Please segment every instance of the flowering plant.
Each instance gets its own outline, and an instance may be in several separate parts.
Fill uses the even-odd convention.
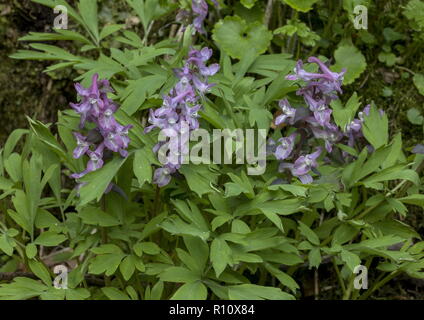
[[[331,65],[325,56],[309,57],[306,64],[287,53],[275,53],[271,29],[272,3],[264,9],[264,21],[247,22],[252,17],[235,15],[223,2],[199,0],[183,1],[177,5],[174,1],[126,0],[140,22],[140,33],[124,29],[119,25],[98,26],[96,1],[80,0],[76,9],[64,1],[36,0],[52,9],[59,3],[67,5],[76,30],[56,30],[52,33],[32,34],[23,39],[32,41],[69,40],[77,42],[77,53],[71,53],[52,45],[30,44],[36,51],[21,51],[13,57],[60,61],[48,69],[75,71],[75,103],[58,112],[58,121],[52,126],[28,117],[29,129],[18,129],[10,135],[0,154],[0,248],[0,299],[220,299],[300,299],[310,295],[307,284],[313,278],[314,298],[327,297],[322,285],[331,286],[331,298],[364,299],[377,296],[381,287],[399,275],[423,279],[423,244],[419,232],[405,222],[409,211],[423,207],[422,182],[423,156],[402,146],[401,134],[390,134],[387,113],[365,97],[361,97],[348,86],[355,72],[348,60]],[[359,266],[378,275],[369,286],[357,288],[354,280]],[[53,270],[58,265],[66,270],[66,283],[55,281]],[[242,1],[240,15],[248,9],[250,1]],[[349,87],[349,99],[341,90]],[[15,272],[25,272],[23,277],[14,277]],[[162,37],[168,27],[170,37]],[[177,17],[168,23],[171,13]]]

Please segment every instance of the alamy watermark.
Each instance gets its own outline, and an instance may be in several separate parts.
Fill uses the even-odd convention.
[[[66,266],[62,265],[56,265],[53,270],[54,273],[59,275],[54,279],[53,284],[53,286],[57,289],[68,289],[68,269]]]
[[[353,13],[356,15],[354,19],[354,25],[355,29],[359,29],[357,30],[363,29],[367,30],[368,28],[368,10],[366,6],[362,5],[358,5],[354,7]]]
[[[354,288],[358,290],[363,289],[368,289],[368,271],[367,267],[362,265],[359,265],[355,267],[353,271],[353,272],[358,275],[355,277],[353,285],[354,285]]]
[[[64,29],[64,30],[68,29],[68,11],[67,7],[62,5],[59,5],[54,8],[54,13],[57,15],[58,13],[58,16],[55,17],[53,24],[53,28],[56,29]]]
[[[161,130],[158,137],[159,144],[158,149],[158,159],[164,165],[173,165],[193,163],[194,164],[233,164],[233,152],[235,155],[235,164],[248,164],[252,166],[247,169],[249,175],[260,175],[264,173],[266,168],[266,139],[267,131],[264,129],[214,129],[211,134],[207,130],[199,128],[191,131],[187,122],[182,121],[178,129],[173,128],[169,128]],[[190,148],[190,142],[198,142],[194,145]]]

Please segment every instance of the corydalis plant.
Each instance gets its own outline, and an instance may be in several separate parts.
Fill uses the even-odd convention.
[[[359,119],[353,119],[345,128],[339,129],[332,119],[332,110],[329,103],[338,98],[338,94],[342,93],[341,86],[346,69],[338,73],[332,72],[327,65],[315,57],[309,57],[308,62],[317,64],[320,70],[315,73],[307,72],[303,67],[302,61],[298,61],[294,70],[295,75],[288,75],[286,79],[295,81],[300,80],[305,82],[296,93],[304,98],[306,107],[293,108],[287,99],[281,100],[279,106],[281,110],[275,120],[275,126],[285,125],[289,127],[290,136],[281,138],[277,142],[269,140],[269,149],[278,160],[282,161],[279,167],[280,173],[288,169],[292,175],[299,178],[303,184],[307,184],[313,182],[312,172],[319,173],[317,160],[323,151],[319,141],[323,141],[325,149],[328,153],[332,153],[335,143],[343,143],[346,139],[348,146],[353,147],[358,138],[363,137],[362,132],[363,114],[369,114],[369,106],[365,107],[364,111],[359,113]],[[342,155],[347,156],[343,150]]]
[[[84,135],[79,132],[73,132],[77,142],[77,146],[74,150],[73,155],[76,160],[86,154],[90,157],[85,170],[79,173],[75,173],[71,177],[77,179],[81,178],[88,173],[99,169],[104,166],[104,161],[115,153],[119,153],[123,158],[128,155],[127,149],[130,141],[128,133],[132,126],[122,126],[115,119],[114,114],[118,106],[111,101],[106,94],[113,91],[108,80],[99,80],[98,74],[94,74],[90,88],[83,88],[81,84],[77,83],[75,85],[76,90],[81,100],[78,104],[70,103],[71,107],[80,115],[80,129],[83,130],[87,127],[87,123],[92,123],[95,127],[88,130],[87,135]]]
[[[189,55],[182,68],[174,70],[179,80],[175,86],[170,91],[169,95],[163,97],[163,104],[159,109],[149,111],[149,118],[148,120],[151,125],[145,128],[146,133],[156,128],[160,129],[165,136],[172,138],[170,142],[163,141],[158,143],[153,149],[155,153],[159,151],[164,144],[169,150],[170,156],[162,168],[155,169],[154,178],[154,183],[161,187],[167,185],[171,179],[171,175],[180,168],[184,158],[188,151],[188,142],[190,131],[199,128],[198,112],[202,107],[200,100],[210,89],[214,85],[208,83],[208,77],[213,75],[219,71],[219,64],[205,65],[212,55],[212,50],[208,48],[204,48],[200,50],[191,49]]]

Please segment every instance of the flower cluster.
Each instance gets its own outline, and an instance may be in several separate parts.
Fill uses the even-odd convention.
[[[76,104],[72,103],[70,105],[80,116],[80,129],[84,129],[87,123],[93,123],[95,127],[89,130],[86,136],[78,132],[73,133],[78,145],[74,150],[73,155],[76,160],[86,154],[90,157],[86,169],[80,173],[73,174],[71,177],[78,179],[90,172],[100,169],[103,165],[106,158],[111,155],[111,152],[119,152],[122,157],[126,157],[128,154],[127,150],[130,140],[128,136],[128,132],[132,126],[122,126],[115,120],[114,113],[118,107],[107,96],[108,93],[113,91],[108,80],[99,80],[98,74],[95,74],[92,79],[92,85],[88,88],[83,88],[80,83],[75,84],[76,90],[81,99],[80,103]]]
[[[204,20],[206,19],[209,10],[207,2],[204,0],[192,0],[191,6],[192,12],[192,18],[193,16],[192,24],[197,33],[203,34],[207,34],[204,27]],[[183,9],[178,13],[177,17],[177,21],[187,20],[190,16],[189,12]],[[217,8],[219,5],[217,0],[212,0],[213,3]]]
[[[213,75],[219,71],[219,64],[205,65],[212,55],[212,50],[208,48],[204,48],[200,50],[191,49],[183,67],[174,71],[179,80],[177,84],[171,89],[169,94],[163,97],[163,105],[159,108],[155,110],[150,109],[149,120],[150,125],[144,129],[146,133],[156,128],[160,129],[165,136],[171,138],[170,142],[163,141],[158,143],[154,148],[155,153],[159,151],[162,146],[168,147],[170,155],[161,168],[156,169],[154,176],[154,183],[161,187],[167,185],[171,179],[171,174],[175,173],[182,165],[184,157],[188,152],[188,142],[190,131],[199,128],[198,113],[202,106],[199,100],[214,85],[208,83],[208,77]]]
[[[321,61],[315,57],[309,57],[308,62],[318,64],[319,72],[315,73],[307,72],[303,67],[302,61],[298,61],[294,71],[295,75],[287,75],[286,80],[301,80],[307,83],[297,91],[297,95],[302,96],[307,107],[293,108],[287,99],[282,100],[278,103],[281,110],[274,121],[276,126],[287,125],[296,129],[290,136],[281,138],[277,142],[269,140],[269,149],[279,161],[292,161],[288,162],[281,162],[279,169],[281,172],[288,169],[292,175],[299,178],[305,184],[313,182],[311,172],[317,172],[317,159],[321,154],[323,150],[320,146],[311,151],[307,139],[312,138],[324,141],[325,148],[328,153],[332,153],[334,144],[339,143],[346,137],[348,146],[353,146],[356,139],[362,136],[363,113],[368,114],[369,106],[359,113],[359,119],[355,119],[341,131],[336,124],[332,122],[330,102],[338,98],[338,94],[342,93],[341,86],[346,69],[339,73],[333,72]],[[296,147],[295,141],[299,137],[299,142]],[[301,154],[306,149],[306,154]]]

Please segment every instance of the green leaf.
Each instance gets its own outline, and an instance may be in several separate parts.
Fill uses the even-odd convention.
[[[123,25],[116,24],[112,24],[110,25],[106,25],[102,30],[100,34],[100,40],[101,40],[116,32],[120,30],[125,26]]]
[[[116,288],[112,287],[104,287],[100,289],[102,290],[102,292],[111,300],[130,300],[130,298],[124,293]]]
[[[271,213],[282,215],[289,215],[298,212],[302,205],[301,206],[302,202],[300,199],[286,199],[282,200],[277,200],[269,201],[257,204],[256,208],[263,212],[264,214]]]
[[[208,231],[209,227],[204,217],[198,208],[196,204],[188,200],[187,202],[177,199],[178,200],[173,200],[172,202],[180,215],[192,223],[201,230]]]
[[[280,189],[289,192],[295,196],[304,197],[306,197],[306,192],[308,189],[302,186],[292,185],[272,185],[267,188],[270,190],[276,190]]]
[[[187,283],[181,286],[174,294],[171,298],[171,300],[206,300],[207,298],[207,289],[204,284],[199,281],[196,281],[191,283]]]
[[[129,80],[126,89],[122,92],[122,96],[123,102],[120,109],[124,111],[130,116],[137,112],[143,104],[148,96],[155,94],[157,90],[162,87],[167,79],[162,75],[149,75],[136,80]]]
[[[94,225],[98,225],[103,227],[107,227],[116,226],[120,224],[120,221],[116,218],[100,209],[100,208],[92,206],[86,206],[79,212],[78,217],[80,217],[85,224]]]
[[[108,254],[102,254],[97,256],[91,260],[89,267],[89,273],[96,274],[100,274],[105,273],[108,277],[115,273],[121,262],[121,261],[126,255],[122,253],[110,253]]]
[[[88,30],[91,34],[96,40],[97,44],[99,41],[98,18],[98,16],[97,1],[89,0],[80,0],[78,6],[81,16]]]
[[[50,231],[46,231],[42,233],[35,239],[34,244],[51,247],[56,246],[68,239],[65,235],[54,233],[56,232]]]
[[[231,263],[231,249],[226,242],[226,241],[219,238],[215,238],[212,242],[211,247],[210,258],[213,267],[218,278],[225,269],[227,265]]]
[[[275,277],[279,280],[282,285],[286,286],[294,293],[300,288],[299,286],[293,278],[286,273],[282,271],[268,263],[265,263],[265,268]]]
[[[321,263],[322,259],[321,257],[320,248],[317,247],[312,249],[311,250],[308,255],[309,265],[311,267],[313,267],[318,268],[318,267]]]
[[[143,148],[136,151],[135,154],[134,158],[133,167],[134,173],[137,178],[140,185],[142,187],[145,182],[150,183],[152,182],[152,175],[153,173],[151,163],[149,160],[150,152]]]
[[[4,160],[4,167],[6,171],[10,177],[14,182],[22,181],[22,174],[21,157],[20,155],[16,153],[12,153],[8,158]]]
[[[188,249],[190,258],[192,258],[194,263],[190,267],[191,269],[198,272],[203,273],[204,270],[209,257],[209,247],[207,243],[198,237],[186,236],[185,235],[184,240],[185,245]]]
[[[204,240],[208,239],[210,235],[210,232],[201,230],[195,226],[186,223],[176,216],[171,216],[164,220],[159,226],[168,232],[175,235],[189,235],[199,237]]]
[[[229,286],[228,289],[228,293],[230,300],[266,300],[264,299],[271,300],[294,300],[294,297],[291,295],[282,291],[279,288],[267,287],[251,284],[241,284],[243,285]]]
[[[151,291],[151,300],[160,300],[164,289],[164,285],[162,281],[157,281],[157,282],[153,287]]]
[[[220,48],[233,58],[241,59],[251,49],[255,50],[256,55],[260,55],[266,51],[272,38],[272,34],[263,24],[256,22],[248,24],[246,21],[237,16],[232,17],[228,16],[221,20],[215,24],[213,31],[213,38],[217,43]]]
[[[127,281],[130,279],[134,272],[136,267],[136,263],[135,261],[137,258],[131,255],[126,257],[125,257],[120,264],[120,270],[125,280]]]
[[[386,114],[381,115],[373,103],[370,109],[369,115],[364,115],[364,121],[362,131],[365,137],[371,144],[375,149],[377,149],[385,145],[387,145],[388,141],[388,119]]]
[[[53,150],[57,155],[63,159],[69,160],[67,161],[71,163],[72,163],[72,160],[67,154],[50,131],[48,127],[44,124],[41,122],[37,120],[32,120],[31,118],[27,117],[27,121],[28,120],[31,127],[31,129],[39,139]]]
[[[385,63],[386,65],[390,67],[394,65],[395,65],[397,59],[396,55],[391,52],[381,52],[378,56],[378,60],[381,62]]]
[[[196,282],[194,281],[200,280],[200,275],[190,270],[183,267],[173,267],[175,266],[167,268],[164,272],[162,272],[159,277],[161,281],[170,282],[182,282],[187,283]]]
[[[80,188],[80,205],[82,206],[88,203],[93,200],[97,199],[98,202],[102,196],[110,183],[122,165],[123,165],[127,158],[115,157],[102,168],[96,171],[90,173],[85,176],[80,180],[88,183]]]
[[[31,270],[34,274],[44,282],[47,286],[51,286],[52,284],[52,280],[49,272],[45,266],[41,262],[33,260],[29,260],[28,263]]]
[[[315,3],[319,1],[320,0],[280,0],[283,2],[287,4],[294,9],[298,11],[305,12],[306,12],[310,11]]]
[[[113,244],[105,244],[98,247],[92,248],[91,251],[96,254],[121,254],[122,252],[122,251],[117,245]]]
[[[210,171],[207,165],[199,165],[187,164],[182,166],[179,170],[185,177],[190,188],[193,191],[200,197],[205,194],[217,191],[211,187],[211,184],[216,184],[217,180],[218,174]]]
[[[342,250],[340,256],[341,258],[346,264],[351,271],[352,272],[354,271],[355,267],[361,264],[361,260],[358,255],[346,250]]]
[[[244,99],[249,108],[249,122],[252,127],[256,122],[258,129],[268,129],[273,118],[272,113],[268,111],[264,105],[255,103],[246,95],[245,94]]]
[[[3,148],[3,155],[4,159],[8,159],[11,154],[19,141],[24,135],[28,134],[29,131],[25,129],[16,129],[9,135]]]
[[[331,104],[333,111],[332,115],[336,123],[342,130],[346,131],[346,126],[352,122],[358,109],[360,105],[358,97],[355,91],[343,108],[340,101],[341,100],[334,100]]]
[[[395,234],[407,240],[413,238],[421,239],[421,236],[410,226],[400,221],[394,220],[390,220],[392,221],[381,221],[373,223],[372,226],[382,232],[383,235],[388,235]]]
[[[65,291],[66,299],[67,300],[85,300],[89,298],[90,297],[90,293],[87,289],[83,288],[79,288],[77,289],[68,289]]]
[[[161,250],[159,246],[155,243],[151,242],[143,242],[139,244],[140,246],[141,251],[147,254],[151,255],[155,255],[159,254]]]
[[[341,245],[353,239],[354,237],[358,232],[358,230],[352,226],[346,223],[343,223],[335,229],[335,230],[332,241],[332,246],[339,245]]]
[[[26,246],[25,251],[28,258],[29,259],[34,259],[37,254],[37,248],[35,244],[33,243],[31,243]]]
[[[412,0],[410,1],[409,1],[404,10],[404,14],[410,21],[411,19],[411,23],[410,23],[414,30],[419,31],[423,31],[424,29],[424,15],[422,14],[424,11],[424,3],[420,0]]]
[[[404,197],[397,199],[401,201],[404,203],[415,205],[419,206],[424,207],[424,195],[422,194],[415,194]]]
[[[158,2],[157,0],[127,0],[127,2],[135,11],[140,18],[145,32],[148,30],[149,25],[153,19],[157,18],[167,12],[167,8],[164,6],[162,6],[162,2]]]
[[[284,230],[283,225],[281,219],[276,213],[270,212],[266,210],[262,212],[264,213],[264,214],[280,231],[284,233]]]
[[[12,240],[13,242],[11,242],[6,234],[4,234],[0,236],[0,250],[7,254],[8,256],[12,256],[13,254],[14,249],[14,241]]]
[[[71,40],[79,42],[86,44],[91,44],[90,40],[85,37],[79,33],[74,31],[61,29],[55,29],[55,33],[47,33],[31,32],[27,35],[19,39],[19,41],[48,41],[67,40]]]
[[[347,45],[345,44],[338,47],[334,54],[336,62],[334,66],[334,71],[340,72],[344,68],[348,69],[345,75],[343,83],[346,85],[353,83],[365,70],[367,65],[365,58],[361,52],[353,45]]]
[[[397,133],[394,137],[391,143],[390,148],[390,152],[384,161],[383,165],[381,166],[383,169],[394,166],[396,164],[404,159],[404,157],[402,149],[402,137],[401,133]]]
[[[409,121],[413,124],[418,125],[422,125],[424,122],[424,118],[419,110],[415,108],[409,108],[407,112],[407,117]]]
[[[417,185],[419,184],[419,177],[417,173],[413,170],[407,169],[403,169],[404,166],[400,166],[396,166],[385,169],[363,180],[362,179],[362,183],[369,186],[375,187],[378,182],[393,180],[399,179],[408,180]]]
[[[33,298],[38,296],[48,289],[47,285],[42,284],[38,281],[32,279],[21,277],[16,277],[12,283],[8,284],[0,284],[0,296],[2,299],[15,300],[24,300]]]
[[[424,75],[419,73],[416,73],[413,78],[413,81],[416,87],[421,95],[424,95]]]
[[[307,226],[307,225],[300,221],[298,221],[299,225],[299,230],[302,235],[313,244],[315,245],[319,245],[320,243],[320,241],[318,237],[314,231]]]
[[[44,209],[38,208],[37,213],[35,221],[35,226],[38,228],[52,228],[59,225],[60,223],[58,219],[53,215],[51,213]]]

